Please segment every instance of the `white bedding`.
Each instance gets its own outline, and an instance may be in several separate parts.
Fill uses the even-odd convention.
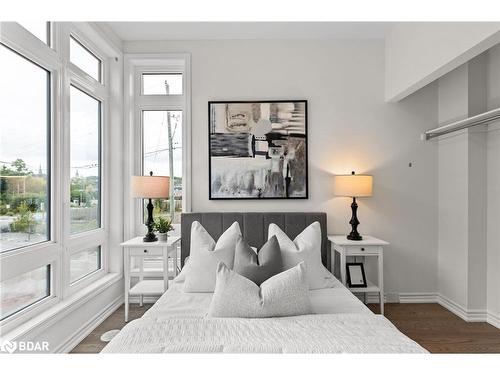
[[[424,349],[400,332],[383,316],[374,314],[336,279],[333,288],[309,290],[314,314],[294,317],[261,319],[205,318],[213,293],[186,293],[182,292],[183,280],[174,280],[169,289],[141,318],[131,322],[104,348],[103,353],[147,353],[184,352],[224,352],[307,353],[426,353]]]
[[[144,315],[144,317],[164,317],[168,316],[185,317],[202,317],[207,313],[212,297],[213,293],[183,293],[183,282],[175,279],[170,285],[168,290]],[[373,314],[363,303],[350,292],[335,278],[334,288],[318,289],[309,291],[314,314],[356,313],[362,313]]]

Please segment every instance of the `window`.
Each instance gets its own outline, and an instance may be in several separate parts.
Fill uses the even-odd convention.
[[[101,155],[108,143],[105,138],[108,117],[103,114],[119,111],[121,76],[102,77],[109,63],[121,70],[121,54],[118,48],[97,35],[92,24],[31,22],[27,23],[0,22],[1,33],[0,50],[0,193],[0,329],[3,335],[26,323],[26,327],[31,327],[31,320],[50,308],[55,306],[87,288],[92,289],[97,281],[108,274],[110,262],[108,240],[116,221],[111,222],[109,230],[105,230],[104,225],[108,207],[113,208],[118,202],[106,202],[105,188],[109,182],[107,161],[120,168],[119,162]],[[119,119],[112,117],[109,121],[119,127]],[[48,43],[53,41],[56,48],[52,49]],[[113,189],[117,182],[112,180]]]
[[[97,81],[101,83],[101,60],[98,58],[78,41],[74,37],[70,36],[70,61],[75,65]]]
[[[142,95],[183,95],[183,75],[180,73],[142,73]]]
[[[101,269],[101,247],[90,249],[79,252],[72,255],[70,261],[70,284],[80,280],[98,270]]]
[[[48,265],[0,282],[0,321],[51,295],[50,286],[50,266]]]
[[[101,102],[71,85],[70,92],[70,198],[70,230],[72,234],[100,228],[100,222],[101,180],[100,173],[100,139],[101,117]]]
[[[182,111],[143,110],[143,174],[147,176],[151,170],[154,175],[171,176],[170,185],[170,198],[152,200],[155,207],[155,216],[159,215],[171,218],[174,223],[180,223],[180,212],[182,212]]]
[[[124,90],[126,94],[125,123],[132,125],[125,132],[125,143],[131,147],[126,147],[127,153],[125,163],[126,174],[125,189],[128,193],[131,175],[148,175],[150,171],[155,175],[169,176],[171,190],[168,198],[153,200],[155,219],[161,216],[172,219],[175,232],[180,229],[181,212],[188,212],[192,209],[190,204],[191,190],[190,182],[191,168],[190,158],[191,154],[190,101],[190,55],[181,53],[166,53],[154,55],[130,54],[125,56],[124,69],[127,75],[124,80]],[[144,201],[128,199],[127,195],[124,210],[125,221],[124,232],[126,236],[140,236],[145,232],[144,223],[147,217]],[[162,267],[156,263],[155,267]]]
[[[50,46],[50,22],[30,21],[19,22],[20,25],[44,43]]]
[[[0,122],[1,126],[0,147],[0,251],[10,250],[46,241],[50,238],[49,228],[50,218],[49,191],[50,172],[49,167],[49,144],[48,131],[50,127],[50,76],[49,72],[0,44],[0,60],[2,64],[0,75]]]

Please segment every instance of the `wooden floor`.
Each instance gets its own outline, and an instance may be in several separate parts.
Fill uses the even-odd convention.
[[[124,305],[121,305],[119,309],[118,309],[112,314],[71,351],[71,353],[98,353],[105,347],[107,343],[100,340],[102,334],[108,331],[116,329],[121,329],[125,326],[124,315]],[[139,318],[153,305],[151,304],[144,304],[143,308],[137,304],[130,304],[129,313],[129,321]]]
[[[432,353],[500,353],[500,330],[487,323],[468,323],[438,304],[431,303],[427,304],[385,304],[385,316],[403,333]],[[378,313],[379,305],[369,305],[371,310]]]
[[[467,323],[438,304],[386,304],[386,317],[403,333],[418,343],[432,353],[500,353],[500,330],[486,323]],[[124,305],[110,316],[77,346],[73,349],[72,353],[99,353],[104,347],[106,343],[100,341],[100,337],[104,332],[114,329],[121,329],[124,325]],[[130,319],[136,319],[153,305],[139,306],[135,304],[130,306]],[[371,310],[378,313],[379,305],[369,305]]]

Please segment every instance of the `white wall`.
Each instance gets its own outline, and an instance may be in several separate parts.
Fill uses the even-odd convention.
[[[468,133],[461,133],[439,139],[439,188],[438,192],[439,212],[439,240],[438,263],[438,277],[439,293],[462,306],[467,306],[467,280],[468,228],[468,203],[467,199],[468,191],[467,167],[468,163]]]
[[[500,23],[474,22],[439,22],[435,23],[429,22],[416,22],[414,23],[397,23],[393,25],[386,38],[386,59],[385,98],[389,101],[397,101],[416,91],[466,62],[494,45],[500,41]]]
[[[489,125],[489,131],[487,135],[487,244],[487,307],[490,321],[500,328],[500,218],[500,121]],[[488,109],[492,109],[500,107],[500,44],[490,50],[488,54],[487,65],[487,101]]]
[[[496,326],[500,326],[500,238],[499,234],[500,222],[500,200],[498,196],[500,189],[500,123],[479,126],[440,137],[439,142],[439,225],[438,280],[440,297],[446,306],[468,320],[487,320]],[[439,122],[443,123],[477,114],[500,106],[500,44],[442,77],[438,80],[439,104]]]
[[[488,134],[487,147],[487,158],[488,162],[487,167],[487,198],[488,202],[487,217],[487,308],[490,319],[496,321],[496,326],[500,328],[500,229],[500,161],[500,123],[497,122],[494,126],[490,125],[490,130]]]
[[[385,258],[385,282],[387,292],[418,293],[437,291],[437,147],[434,142],[420,142],[420,133],[435,126],[437,119],[437,102],[436,89],[433,85],[398,103],[384,103],[384,45],[383,41],[339,40],[282,40],[250,41],[235,41],[125,42],[124,53],[188,52],[192,54],[192,163],[193,211],[324,211],[328,213],[328,228],[331,233],[347,233],[350,214],[349,199],[333,197],[332,178],[334,173],[364,172],[374,174],[374,197],[359,200],[360,231],[378,236],[390,242]],[[208,201],[208,178],[207,101],[212,100],[238,100],[242,99],[307,99],[309,103],[309,175],[310,199],[303,201]]]
[[[439,221],[438,279],[439,293],[460,306],[467,306],[468,230],[468,131],[463,131],[441,137],[438,141],[439,188],[438,193]],[[469,78],[469,70],[467,65],[463,65],[439,79],[438,84],[438,115],[439,123],[445,123],[451,121],[468,117]]]

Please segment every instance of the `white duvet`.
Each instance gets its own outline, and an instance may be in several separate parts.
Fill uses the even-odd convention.
[[[104,348],[103,353],[163,353],[176,352],[191,353],[236,352],[263,353],[426,353],[425,349],[401,333],[383,316],[374,314],[358,299],[336,280],[334,288],[314,290],[310,291],[311,301],[315,314],[294,317],[259,319],[221,318],[207,318],[206,314],[213,293],[182,293],[182,281],[174,281],[169,289],[143,317],[131,322]]]

